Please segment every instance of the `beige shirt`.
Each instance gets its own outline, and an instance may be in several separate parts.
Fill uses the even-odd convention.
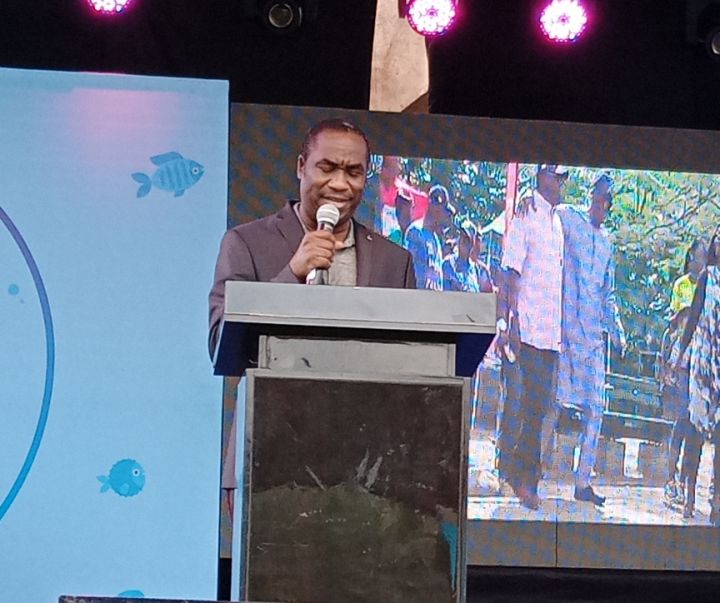
[[[515,217],[511,220],[504,241],[503,267],[512,269],[520,275],[518,297],[518,315],[521,341],[539,349],[559,351],[561,346],[562,272],[564,239],[561,221],[554,207],[535,190],[535,209],[529,208],[527,214]]]
[[[337,250],[332,263],[328,271],[328,280],[330,285],[339,286],[357,286],[357,259],[354,228],[354,223],[351,219],[350,224],[350,229],[341,249]],[[299,203],[294,203],[293,206],[294,211],[305,233],[309,232],[299,215]]]

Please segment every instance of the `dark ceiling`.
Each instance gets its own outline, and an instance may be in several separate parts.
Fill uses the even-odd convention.
[[[533,22],[540,0],[463,0],[460,23],[450,34],[429,43],[431,112],[451,114],[720,129],[720,64],[709,59],[700,46],[685,42],[685,2],[681,0],[585,0],[593,11],[594,22],[582,40],[568,47],[552,47],[539,37]],[[229,79],[232,101],[355,108],[369,107],[370,69],[376,4],[374,0],[320,0],[317,20],[286,36],[277,36],[244,15],[241,0],[135,0],[126,15],[114,19],[94,17],[85,0],[1,0],[0,5],[0,65],[11,67],[101,71]]]
[[[720,63],[709,58],[701,44],[686,43],[686,2],[682,0],[584,0],[591,11],[590,26],[577,42],[568,46],[547,43],[536,26],[537,14],[547,0],[480,0],[466,3],[466,15],[452,33],[430,44],[431,89],[429,103],[432,112],[497,117],[562,120],[596,123],[648,125],[720,129]]]
[[[231,84],[232,101],[245,102],[367,108],[369,103],[370,69],[376,0],[320,1],[317,20],[286,36],[279,36],[264,28],[257,20],[245,17],[242,0],[134,0],[124,16],[98,18],[88,7],[87,0],[0,0],[0,65],[11,67],[77,70],[228,79]]]

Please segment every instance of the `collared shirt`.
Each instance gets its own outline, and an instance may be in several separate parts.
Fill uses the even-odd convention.
[[[529,207],[526,215],[518,215],[511,220],[505,238],[502,265],[520,274],[518,296],[518,320],[521,341],[538,349],[559,351],[561,346],[563,236],[562,225],[554,207],[543,198],[538,191],[534,191],[534,207]]]
[[[443,265],[442,245],[440,239],[436,233],[424,226],[422,218],[411,223],[406,230],[404,237],[405,248],[410,252],[413,257],[416,279],[418,289],[442,290]]]
[[[456,251],[445,259],[443,263],[443,290],[474,292],[484,292],[492,290],[492,280],[488,268],[482,264],[474,261],[468,258],[463,258],[458,255]]]
[[[624,335],[614,291],[614,271],[613,249],[609,234],[604,226],[594,227],[587,212],[575,206],[562,204],[555,209],[562,222],[564,238],[563,303],[563,343],[590,352],[603,346],[603,333],[608,333],[618,345]]]
[[[340,249],[336,250],[333,261],[328,271],[328,284],[336,286],[357,286],[357,258],[355,242],[354,225],[353,220],[350,220],[350,228],[347,236]],[[299,203],[294,203],[293,206],[294,211],[305,233],[309,232],[302,220],[299,213]]]

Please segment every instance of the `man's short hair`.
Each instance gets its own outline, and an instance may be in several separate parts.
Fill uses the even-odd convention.
[[[601,174],[595,181],[592,186],[592,192],[596,191],[599,189],[604,189],[605,194],[608,199],[611,199],[613,195],[613,189],[614,183],[611,177],[607,174]]]
[[[567,178],[569,174],[569,170],[567,166],[555,164],[538,164],[537,169],[537,175],[542,173],[546,173],[561,177],[562,178]]]
[[[430,189],[428,194],[430,205],[441,205],[445,204],[449,205],[449,194],[447,188],[439,184],[434,184]]]
[[[307,158],[318,135],[325,131],[330,131],[352,133],[356,134],[364,140],[367,151],[367,155],[366,160],[369,166],[370,156],[370,146],[366,135],[363,130],[354,124],[342,118],[329,118],[321,121],[312,126],[307,132],[302,145],[301,152],[301,156],[306,159]]]

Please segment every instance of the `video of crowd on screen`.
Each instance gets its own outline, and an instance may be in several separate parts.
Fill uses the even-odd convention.
[[[366,197],[374,229],[412,252],[419,288],[504,295],[515,286],[519,300],[507,317],[498,321],[498,335],[472,380],[468,519],[532,520],[650,525],[720,525],[720,455],[715,456],[715,445],[720,439],[720,282],[718,227],[720,223],[720,175],[545,164],[506,163],[372,155]],[[542,372],[537,387],[531,378]]]

